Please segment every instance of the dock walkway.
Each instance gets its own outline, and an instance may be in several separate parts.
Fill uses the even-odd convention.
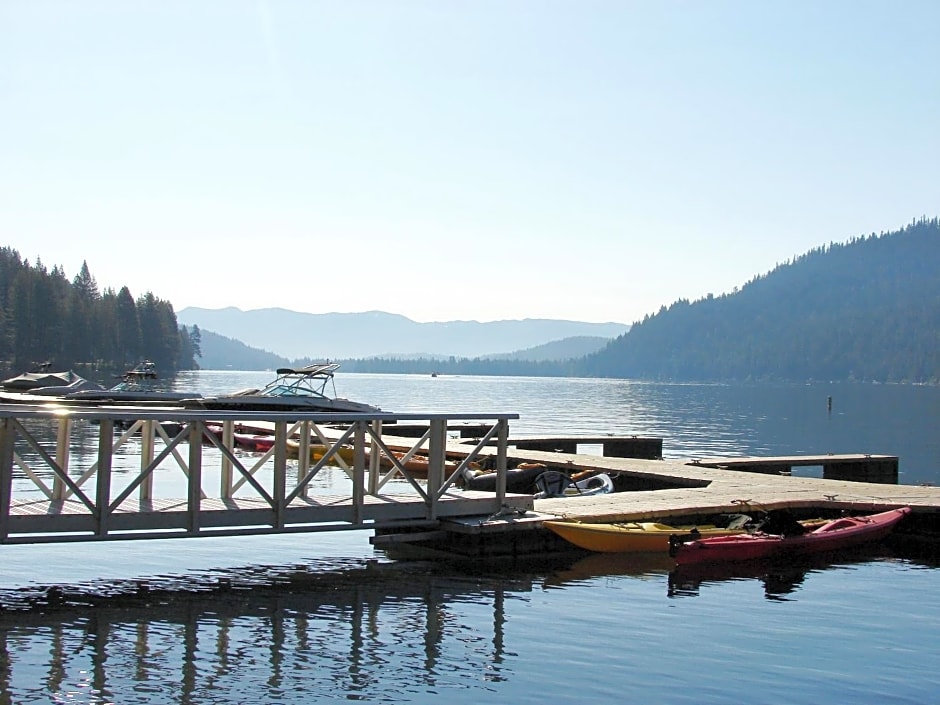
[[[369,529],[390,525],[413,527],[434,525],[443,518],[490,515],[510,508],[524,512],[532,507],[532,496],[505,493],[507,423],[517,414],[364,414],[308,412],[228,412],[132,406],[80,408],[47,404],[0,404],[0,543],[24,543],[184,537]],[[455,486],[461,471],[491,439],[496,441],[495,468],[503,480],[495,492],[463,492]],[[487,425],[475,451],[464,446],[463,461],[453,468],[445,454],[448,425],[454,421]],[[265,454],[236,453],[235,425],[239,423],[269,424],[275,441]],[[382,431],[385,422],[424,420],[428,430],[418,439],[398,440],[396,454],[387,444]],[[339,466],[346,480],[325,495],[322,469]],[[421,452],[427,459],[422,477],[410,468],[409,460]],[[296,460],[289,462],[288,439],[299,438]],[[75,447],[87,449],[81,454],[72,452]]]
[[[312,412],[229,412],[129,406],[82,408],[51,405],[0,404],[0,543],[87,541],[372,529],[377,543],[445,536],[467,536],[539,534],[543,520],[558,517],[591,522],[675,519],[748,509],[790,509],[865,512],[910,505],[920,515],[940,515],[940,488],[800,477],[729,469],[739,463],[817,464],[826,459],[845,465],[897,461],[893,456],[823,456],[764,459],[655,460],[526,449],[525,438],[510,446],[509,423],[517,414],[328,414]],[[543,463],[548,469],[614,473],[632,490],[603,495],[541,499],[505,491],[509,467],[522,461]],[[275,438],[270,450],[262,454],[235,453],[235,425],[263,427]],[[461,474],[477,460],[497,470],[496,492],[460,490]],[[328,466],[342,469],[343,486],[325,493],[320,472]],[[420,453],[427,459],[424,477],[409,469],[409,461]],[[394,435],[398,425],[425,428],[419,438]],[[472,441],[448,432],[457,424],[475,427]],[[75,447],[94,448],[92,460],[72,456]],[[289,461],[288,439],[300,439],[294,460]]]

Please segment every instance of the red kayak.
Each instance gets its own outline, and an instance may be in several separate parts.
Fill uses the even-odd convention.
[[[234,442],[237,447],[256,452],[266,452],[273,447],[275,440],[273,435],[249,434],[236,432],[232,434]]]
[[[912,511],[910,506],[868,516],[840,518],[826,523],[814,530],[800,535],[783,535],[760,532],[702,539],[682,542],[673,547],[672,552],[679,565],[700,563],[756,560],[788,555],[801,555],[836,550],[882,539],[887,536],[901,519]]]

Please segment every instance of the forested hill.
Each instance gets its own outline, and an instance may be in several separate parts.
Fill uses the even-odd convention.
[[[940,383],[940,222],[936,219],[916,221],[900,231],[864,237],[815,249],[751,281],[734,293],[695,301],[680,300],[638,323],[599,352],[584,359],[586,375],[686,381],[779,380],[783,381],[846,380],[886,382]]]
[[[110,287],[101,292],[86,262],[72,281],[67,279],[63,269],[57,265],[50,270],[39,260],[32,264],[13,249],[3,246],[0,250],[0,368],[4,373],[25,371],[47,361],[57,370],[76,368],[82,375],[93,375],[109,370],[121,373],[146,358],[162,372],[194,368],[199,351],[198,328],[190,331],[179,326],[172,305],[149,292],[134,298],[126,285],[116,291]]]

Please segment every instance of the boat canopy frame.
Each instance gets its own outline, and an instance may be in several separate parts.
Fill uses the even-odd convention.
[[[258,395],[283,397],[298,396],[310,396],[326,399],[330,398],[325,392],[327,385],[332,383],[333,397],[336,397],[335,381],[334,374],[340,365],[336,363],[319,363],[300,368],[280,368],[276,370],[277,377],[258,391]]]

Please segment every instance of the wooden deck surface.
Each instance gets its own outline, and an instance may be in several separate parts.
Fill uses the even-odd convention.
[[[463,519],[446,521],[448,528],[457,532],[502,531],[501,525],[511,522],[516,530],[525,526],[538,529],[544,519],[563,518],[591,522],[634,521],[741,511],[747,508],[768,510],[775,508],[844,510],[856,512],[877,511],[894,507],[911,506],[915,512],[940,513],[940,486],[894,485],[758,474],[686,464],[683,460],[647,460],[550,453],[534,451],[515,452],[511,455],[551,466],[619,472],[677,483],[676,488],[534,500],[534,511],[526,515],[484,520]]]

